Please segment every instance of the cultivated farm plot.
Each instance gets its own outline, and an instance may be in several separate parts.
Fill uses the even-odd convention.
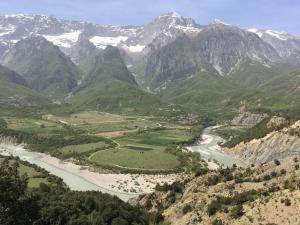
[[[62,117],[51,115],[44,115],[43,118],[49,121],[52,121],[57,123],[61,123],[69,125],[82,132],[82,133],[100,136],[109,137],[111,132],[120,132],[118,136],[128,133],[135,132],[139,130],[157,128],[162,126],[169,127],[176,127],[183,128],[177,125],[159,121],[156,121],[155,118],[150,117],[134,116],[126,116],[94,111],[85,111],[75,114],[73,114],[67,117]],[[114,137],[114,134],[111,136]]]
[[[49,136],[61,133],[64,129],[62,125],[55,123],[55,122],[38,119],[28,118],[9,117],[5,117],[7,118],[4,118],[8,125],[8,128],[11,129],[17,130],[30,133],[35,134],[42,136]]]
[[[171,130],[165,130],[142,132],[144,133],[131,134],[120,138],[116,138],[115,141],[120,145],[118,148],[99,151],[91,155],[90,160],[100,165],[105,165],[114,166],[137,169],[164,170],[169,169],[173,169],[179,165],[179,161],[176,156],[171,154],[164,151],[167,146],[173,143],[187,140],[191,137],[187,130],[169,129]]]
[[[80,154],[92,151],[103,148],[107,147],[107,144],[104,142],[96,142],[98,143],[93,143],[77,145],[73,145],[67,146],[59,149],[57,150],[63,154],[61,155],[67,155],[75,153]]]

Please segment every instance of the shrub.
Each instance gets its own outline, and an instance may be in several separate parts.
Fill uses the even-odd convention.
[[[271,173],[271,177],[273,177],[273,178],[277,176],[277,172],[273,171]]]
[[[263,178],[264,181],[267,181],[271,179],[271,176],[267,174],[268,175],[264,175]]]
[[[209,170],[210,169],[202,167],[200,168],[195,169],[195,176],[197,177],[207,174]]]
[[[239,204],[241,205],[234,206],[231,211],[230,216],[235,219],[237,219],[244,215],[244,212],[243,205]]]
[[[207,210],[207,212],[209,216],[211,216],[215,214],[215,213],[221,209],[221,205],[218,201],[214,200],[208,205]]]
[[[186,214],[192,211],[192,207],[189,205],[185,205],[182,209],[183,214]]]
[[[277,159],[274,160],[275,165],[279,166],[281,164],[279,160]]]
[[[297,157],[293,157],[295,158],[293,159],[296,164],[298,161],[299,161]]]
[[[291,204],[291,200],[288,198],[287,197],[284,201],[284,203],[286,206],[290,206]]]
[[[281,169],[280,172],[283,176],[284,175],[286,174],[286,170],[285,169]]]
[[[215,219],[212,223],[212,225],[223,225],[223,221],[219,219]]]

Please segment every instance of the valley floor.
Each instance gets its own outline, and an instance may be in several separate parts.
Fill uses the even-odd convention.
[[[46,154],[40,153],[30,153],[35,155],[35,159],[40,161],[71,174],[81,177],[90,182],[105,190],[113,191],[116,195],[121,194],[144,194],[153,192],[155,187],[157,183],[161,184],[167,183],[171,183],[178,179],[179,175],[175,174],[161,175],[139,174],[106,173],[104,170],[103,173],[94,172],[92,167],[77,165],[69,161],[63,161],[59,159]],[[24,153],[28,151],[21,146],[3,144],[3,142],[0,146],[0,155],[4,155],[8,156],[10,155],[19,156],[23,160],[31,162],[32,157],[24,156]],[[78,186],[81,186],[81,184],[71,183],[71,184],[67,182],[71,189],[78,190]],[[61,174],[58,172],[53,174],[61,178]]]

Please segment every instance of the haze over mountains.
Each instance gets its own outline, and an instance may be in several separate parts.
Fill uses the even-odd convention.
[[[76,105],[82,105],[93,108],[110,110],[127,105],[133,111],[144,106],[142,99],[159,99],[169,103],[181,105],[191,110],[203,110],[211,107],[218,108],[227,107],[231,110],[244,106],[258,109],[263,105],[273,109],[276,101],[276,110],[290,110],[300,104],[298,96],[300,88],[297,65],[300,66],[300,39],[290,34],[268,30],[251,29],[245,30],[216,19],[207,25],[200,25],[190,18],[184,18],[174,11],[155,18],[151,23],[141,26],[121,26],[99,25],[86,22],[68,21],[46,16],[37,16],[18,14],[0,16],[0,63],[18,73],[27,87],[50,99],[61,102],[70,101]],[[294,93],[290,94],[277,95],[278,90],[282,93]],[[270,85],[276,86],[280,89],[273,90]],[[122,91],[118,91],[119,86],[123,87]]]

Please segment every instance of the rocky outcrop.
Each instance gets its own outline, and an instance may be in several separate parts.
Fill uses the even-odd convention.
[[[297,127],[297,125],[299,129],[299,121],[293,125],[289,128],[285,128],[279,131],[275,131],[270,133],[264,137],[260,139],[255,139],[249,142],[245,143],[243,142],[231,149],[225,149],[226,152],[237,155],[240,159],[249,164],[260,164],[272,161],[276,159],[282,159],[287,157],[291,157],[295,156],[300,155],[300,138],[296,135],[291,135],[290,129]]]
[[[194,225],[199,224],[203,225],[220,224],[240,225],[265,224],[298,224],[300,209],[300,190],[295,186],[300,177],[299,171],[295,166],[299,164],[292,158],[285,158],[279,166],[272,162],[246,169],[226,169],[214,171],[210,171],[206,174],[195,177],[191,176],[182,179],[181,189],[176,186],[169,186],[142,197],[135,204],[142,205],[151,212],[161,212],[164,218],[164,224],[177,225]],[[237,207],[240,207],[242,213],[235,214]],[[215,181],[223,178],[227,176],[228,180]],[[235,179],[230,178],[232,175]]]
[[[268,116],[266,115],[268,114],[258,114],[247,112],[243,112],[245,113],[241,113],[232,119],[231,124],[237,126],[245,126],[252,127],[259,123]]]

